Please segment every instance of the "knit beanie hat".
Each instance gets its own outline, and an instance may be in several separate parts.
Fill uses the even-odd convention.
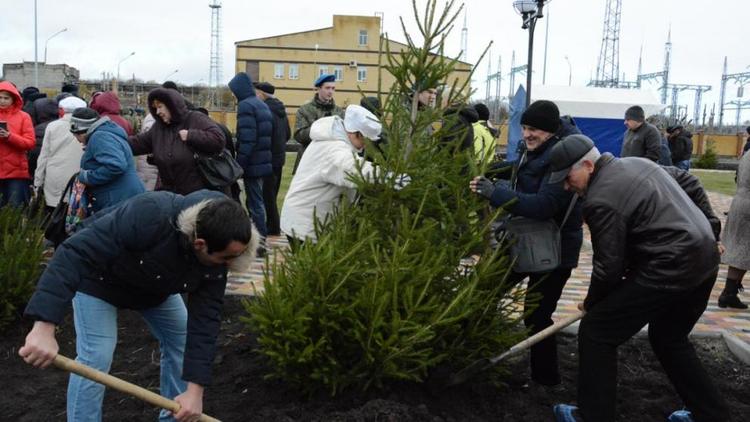
[[[86,132],[100,117],[96,111],[90,108],[84,107],[75,110],[72,115],[70,122],[71,123],[70,132],[76,134],[81,134]]]
[[[478,115],[480,121],[485,121],[489,120],[490,113],[488,108],[485,104],[481,103],[478,103],[473,106]]]
[[[547,100],[537,100],[530,105],[524,112],[521,117],[521,124],[535,128],[550,133],[556,133],[560,124],[560,117],[559,110],[555,103]]]
[[[645,121],[645,113],[642,107],[638,106],[639,105],[635,105],[628,108],[625,113],[625,120],[631,120],[639,122]]]

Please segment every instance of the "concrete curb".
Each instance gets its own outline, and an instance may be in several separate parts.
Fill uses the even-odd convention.
[[[739,338],[727,330],[714,331],[692,332],[689,337],[703,339],[723,339],[727,347],[735,357],[746,365],[750,365],[750,345]],[[561,330],[562,333],[577,336],[580,322],[577,322]],[[645,327],[635,335],[639,337],[647,337],[648,332]]]

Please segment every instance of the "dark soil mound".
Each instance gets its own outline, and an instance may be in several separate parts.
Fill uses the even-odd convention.
[[[392,384],[387,390],[362,394],[345,394],[332,398],[325,396],[308,398],[278,382],[264,380],[265,366],[263,358],[253,351],[256,346],[255,340],[238,318],[244,312],[237,297],[228,297],[217,359],[214,369],[214,385],[206,390],[205,412],[224,421],[526,421],[550,421],[552,405],[561,402],[574,403],[577,354],[575,337],[562,335],[559,339],[561,363],[564,380],[563,388],[553,391],[525,386],[528,374],[526,356],[509,361],[510,375],[505,386],[495,387],[478,380],[431,396],[421,384]],[[39,370],[26,365],[16,354],[31,324],[25,323],[3,334],[0,344],[4,392],[0,397],[1,420],[14,421],[57,421],[65,419],[65,395],[68,375],[56,369]],[[669,413],[681,407],[680,401],[653,355],[647,341],[639,338],[629,342],[620,349],[619,413],[621,421],[664,421]],[[158,347],[138,314],[124,310],[119,317],[119,339],[112,374],[158,392]],[[750,389],[750,368],[735,359],[720,339],[699,339],[694,342],[699,353],[732,409],[735,421],[750,421],[750,406],[747,394]],[[108,391],[104,406],[104,419],[108,421],[133,421],[156,420],[158,411],[120,392]],[[70,316],[57,335],[63,355],[74,357],[74,333]]]

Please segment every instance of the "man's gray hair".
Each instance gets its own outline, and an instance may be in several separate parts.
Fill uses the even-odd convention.
[[[592,147],[591,149],[573,165],[573,168],[580,168],[584,160],[587,160],[596,163],[601,156],[601,154],[597,148],[596,147]]]

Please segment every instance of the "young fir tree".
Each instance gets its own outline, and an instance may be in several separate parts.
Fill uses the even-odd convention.
[[[523,293],[505,282],[510,263],[505,251],[489,248],[489,222],[495,215],[480,219],[487,204],[468,189],[477,167],[472,148],[460,149],[467,128],[458,122],[456,113],[445,116],[443,108],[419,108],[415,94],[424,87],[444,85],[444,104],[466,104],[465,87],[449,79],[458,61],[444,58],[443,43],[459,12],[451,13],[452,1],[439,13],[434,0],[430,0],[421,18],[414,3],[414,12],[423,42],[419,47],[404,28],[408,47],[401,51],[387,51],[386,69],[397,79],[385,101],[381,120],[388,142],[382,153],[368,147],[378,171],[370,181],[360,174],[351,175],[360,195],[353,205],[342,202],[335,215],[316,227],[317,243],[306,242],[297,251],[284,253],[284,261],[273,265],[273,281],[266,277],[265,293],[247,306],[251,328],[257,333],[261,352],[270,360],[272,375],[310,392],[325,389],[334,394],[343,390],[378,387],[388,380],[422,381],[437,366],[459,369],[481,357],[499,354],[524,336],[518,329],[518,309]],[[404,189],[394,189],[401,174],[412,179]],[[462,266],[462,258],[482,255],[475,265]]]
[[[28,216],[24,209],[8,206],[0,207],[0,258],[0,303],[0,333],[4,329],[20,319],[26,304],[31,297],[35,289],[37,281],[42,271],[43,235],[40,216]]]

